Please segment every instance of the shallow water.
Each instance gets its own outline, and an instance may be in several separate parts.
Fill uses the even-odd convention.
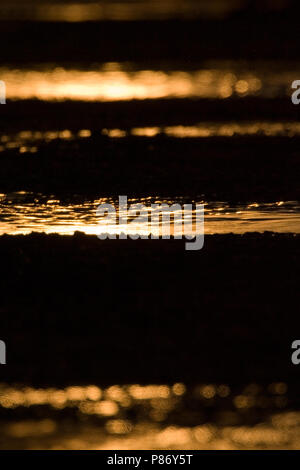
[[[245,0],[214,0],[213,3],[207,0],[203,0],[200,2],[193,0],[185,0],[184,3],[179,0],[130,0],[99,1],[87,0],[83,2],[78,1],[74,2],[57,2],[50,0],[42,4],[38,4],[32,0],[27,0],[25,4],[17,0],[9,1],[4,0],[1,4],[0,7],[1,18],[6,19],[29,19],[37,21],[59,21],[74,22],[104,20],[125,20],[160,19],[179,18],[211,17],[221,18],[245,5]]]
[[[135,127],[130,129],[110,128],[99,129],[98,136],[102,135],[114,139],[120,139],[130,137],[137,137],[153,138],[159,136],[164,136],[174,138],[189,138],[206,139],[220,137],[257,137],[261,136],[268,137],[296,137],[300,135],[300,123],[296,122],[278,122],[260,121],[237,123],[239,122],[227,122],[205,122],[189,126],[185,125],[142,127]],[[41,147],[53,141],[61,142],[66,141],[76,141],[90,138],[95,131],[88,129],[82,129],[76,132],[69,129],[62,130],[37,131],[29,130],[24,130],[14,133],[3,133],[0,137],[0,152],[14,151],[27,155],[33,153],[37,153]]]
[[[181,204],[174,208],[174,218],[171,217],[171,233],[189,235],[202,233],[202,227],[196,223],[201,210],[201,205],[204,204],[204,222],[206,234],[223,233],[229,233],[262,232],[267,231],[300,233],[300,203],[295,201],[280,201],[272,203],[254,203],[234,205],[224,202],[208,202],[200,199],[196,201],[180,197],[173,199],[161,199],[152,197],[138,198],[128,198],[128,211],[132,204],[142,204],[147,208],[148,214],[147,220],[134,220],[137,216],[133,213],[128,215],[128,224],[121,223],[116,226],[112,218],[104,218],[97,215],[97,208],[102,204],[111,203],[116,209],[116,214],[120,217],[126,215],[125,210],[119,211],[119,199],[107,198],[101,198],[93,200],[83,200],[75,196],[72,197],[72,201],[58,199],[53,196],[49,196],[27,192],[0,194],[0,234],[27,234],[33,231],[38,232],[66,234],[70,235],[77,231],[98,235],[102,233],[119,234],[162,235],[162,222],[156,218],[160,211],[159,206],[163,204]],[[185,208],[185,227],[176,218],[185,203],[193,206]]]
[[[143,64],[127,49],[126,40],[111,57],[101,51],[106,43],[90,42],[91,51],[76,40],[72,49],[68,50],[68,33],[66,38],[66,52],[58,51],[59,64],[1,65],[0,80],[5,82],[7,106],[2,108],[5,123],[14,127],[16,132],[2,131],[0,137],[0,160],[6,162],[17,155],[16,161],[28,162],[34,166],[45,147],[53,141],[62,142],[62,152],[65,142],[92,138],[98,134],[113,140],[128,137],[136,142],[161,136],[172,139],[190,138],[203,139],[246,137],[251,141],[263,136],[270,143],[277,137],[295,138],[295,155],[300,131],[300,122],[294,121],[264,121],[264,102],[268,113],[281,114],[278,103],[284,100],[291,105],[292,82],[300,78],[299,62],[217,60],[200,62],[202,53],[196,55],[198,62],[190,62],[182,51],[177,54],[185,61],[150,61],[152,45],[154,57],[157,44],[150,38],[141,38],[150,54],[149,61]],[[98,384],[37,388],[31,384],[30,373],[26,384],[0,384],[0,449],[272,449],[300,449],[299,386],[285,383],[253,384],[202,383],[195,385],[180,383],[152,385],[127,384],[110,386],[101,383],[101,366]],[[219,18],[223,20],[247,6],[248,0],[157,0],[62,2],[47,0],[42,4],[33,0],[2,0],[0,7],[0,20],[16,20],[80,22],[88,21]],[[99,204],[112,203],[118,211],[117,200],[109,196],[95,199],[82,198],[73,194],[62,200],[55,195],[20,191],[0,195],[0,234],[27,234],[31,231],[72,235],[76,231],[94,235],[102,232],[150,235],[159,235],[161,228],[157,221],[149,228],[146,222],[136,222],[131,215],[129,224],[104,228],[96,212]],[[204,204],[206,234],[274,231],[300,233],[300,201],[278,200],[267,203],[253,200],[243,204],[232,204],[226,201],[213,202],[205,199],[203,195],[193,201],[180,196],[172,199],[159,199],[150,193],[141,198],[129,198],[128,204],[193,204],[187,212],[191,232],[200,209],[195,206]],[[199,101],[199,124],[181,115],[175,121],[167,116],[165,126],[156,125],[162,120],[149,119],[153,127],[130,127],[127,110],[122,108],[116,124],[112,124],[114,111],[103,111],[103,120],[86,123],[83,110],[94,102],[104,103],[137,100],[143,111],[143,100],[161,100],[165,99],[187,100],[211,100],[216,110],[224,100],[230,111],[231,103],[238,101],[244,118],[248,120],[248,110],[256,114],[253,121],[224,121],[224,116],[216,116],[216,121],[207,123]],[[55,106],[47,105],[52,114],[36,115],[31,102],[24,104],[25,119],[17,106],[15,116],[8,115],[10,100],[36,99],[48,102],[84,101],[77,109],[78,119],[66,108],[65,115],[71,118],[60,126],[56,123]],[[50,52],[61,40],[50,36],[49,48],[37,40],[23,43],[22,34],[12,26],[12,41],[8,46],[7,63],[15,58],[14,43],[38,61],[56,61],[57,57]],[[248,51],[261,54],[254,36],[244,37],[233,38],[244,47],[237,55],[246,59]],[[44,308],[38,297],[29,318],[34,321]],[[126,54],[137,63],[117,62],[98,63],[102,56],[105,60],[126,58]],[[284,9],[283,2],[268,2],[267,11]],[[243,108],[248,98],[260,103],[258,109]],[[47,156],[59,159],[61,155],[51,143]],[[283,58],[294,44],[285,37]],[[240,282],[228,283],[234,297]],[[90,28],[76,27],[76,39]],[[201,370],[194,369],[193,380],[201,377]],[[65,57],[79,62],[66,65]],[[213,41],[221,45],[219,31]],[[181,227],[171,222],[171,232]],[[189,26],[185,25],[182,32],[187,36]],[[209,42],[204,39],[204,48],[209,50]],[[235,326],[243,339],[244,330]],[[76,25],[63,25],[63,33],[67,29]],[[292,315],[293,311],[288,309],[282,315]],[[167,125],[169,120],[183,125]],[[221,51],[211,57],[223,57]],[[230,119],[240,119],[231,112]],[[110,128],[100,128],[100,121]],[[247,330],[249,317],[244,315]],[[18,274],[12,264],[13,277]],[[248,294],[245,286],[240,295]],[[252,289],[255,284],[251,282],[246,287]],[[290,294],[294,284],[289,283]],[[26,336],[22,329],[20,339]],[[25,259],[20,247],[20,257]]]
[[[0,79],[6,83],[7,99],[24,99],[37,98],[43,100],[59,100],[108,101],[156,99],[169,98],[196,98],[227,99],[233,97],[242,98],[252,96],[257,96],[263,98],[274,98],[291,96],[293,91],[291,88],[292,82],[300,76],[299,64],[291,63],[276,63],[268,61],[262,62],[244,63],[240,61],[215,61],[198,64],[194,63],[189,70],[186,64],[176,63],[153,64],[151,69],[148,64],[113,62],[101,64],[94,64],[88,69],[83,69],[77,65],[65,67],[59,66],[36,64],[29,68],[5,67],[0,67]]]
[[[170,385],[150,385],[142,386],[137,384],[102,387],[97,385],[81,386],[71,386],[64,388],[37,388],[26,386],[9,386],[3,383],[0,387],[0,411],[2,418],[1,448],[50,449],[244,449],[250,448],[265,449],[285,447],[292,448],[299,446],[299,438],[300,412],[289,412],[288,407],[292,399],[286,383],[273,383],[263,386],[252,384],[233,388],[227,384],[201,384],[194,386],[187,386],[181,382]]]
[[[242,123],[236,122],[222,121],[224,122],[204,122],[188,126],[184,125],[141,127],[134,127],[130,129],[110,128],[99,129],[98,136],[102,135],[114,139],[120,139],[128,137],[140,137],[153,138],[159,136],[164,136],[174,138],[191,138],[204,139],[220,137],[257,137],[261,136],[268,137],[296,137],[300,135],[300,123],[296,122],[276,122],[265,121],[243,122]],[[24,130],[13,133],[3,133],[0,137],[0,152],[15,150],[22,154],[36,153],[40,149],[42,145],[47,144],[53,141],[76,141],[79,139],[87,139],[91,137],[94,132],[97,137],[97,132],[87,129],[82,129],[78,131],[72,131],[68,129],[62,130],[37,131],[29,130]]]

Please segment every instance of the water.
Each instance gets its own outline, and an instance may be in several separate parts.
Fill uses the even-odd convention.
[[[115,48],[118,39],[107,37],[108,52],[100,50],[101,35],[91,36],[87,43],[77,40],[91,25],[62,25],[65,47],[53,54],[56,45],[61,46],[61,36],[49,36],[47,46],[37,41],[42,36],[38,29],[50,26],[34,24],[32,39],[26,38],[7,21],[4,30],[12,28],[14,40],[9,42],[0,70],[0,79],[6,83],[7,105],[1,107],[3,127],[0,134],[0,163],[28,162],[28,174],[47,148],[47,158],[59,159],[66,149],[72,162],[72,153],[79,141],[93,139],[94,135],[102,136],[91,149],[101,155],[101,142],[122,146],[125,139],[151,146],[155,138],[167,146],[170,139],[199,139],[199,144],[213,142],[218,138],[239,143],[238,138],[257,143],[256,165],[269,144],[282,136],[288,144],[300,136],[300,127],[291,98],[293,81],[300,78],[300,63],[281,60],[221,60],[222,56],[244,57],[268,53],[268,41],[260,51],[258,39],[234,36],[241,33],[234,22],[231,39],[224,36],[224,50],[216,60],[222,37],[222,27],[207,47],[199,29],[199,43],[205,43],[202,49],[188,42],[189,23],[185,23],[180,39],[186,47],[177,42],[170,55],[182,60],[166,60],[167,47],[160,53],[159,46],[149,33],[141,41],[149,54],[149,61],[138,61],[146,55],[126,42]],[[64,386],[53,383],[48,388],[34,387],[29,378],[26,384],[6,383],[4,373],[0,387],[1,449],[271,449],[300,447],[299,386],[284,382],[241,384],[238,376],[235,383],[197,383],[202,371],[192,370],[193,384],[76,384]],[[1,20],[30,20],[41,22],[129,21],[167,19],[221,19],[224,26],[227,17],[242,10],[248,2],[241,0],[190,0],[73,2],[62,3],[51,0],[40,2],[1,1],[0,10]],[[50,193],[22,191],[22,176],[14,192],[0,194],[0,235],[28,234],[32,232],[56,233],[71,235],[78,230],[87,234],[98,234],[102,231],[96,210],[101,203],[112,203],[118,210],[117,199],[108,193],[105,197],[80,197],[75,194],[62,198]],[[300,201],[290,201],[284,198],[266,202],[251,200],[244,203],[208,200],[202,193],[191,201],[182,194],[172,198],[155,197],[150,191],[140,198],[129,197],[128,204],[194,204],[189,214],[192,225],[196,217],[196,204],[205,204],[205,234],[214,234],[274,231],[300,233]],[[41,301],[33,280],[34,294],[30,292],[18,304],[19,294],[2,313],[19,319],[13,309],[24,310],[30,321],[48,321],[46,303],[52,295],[52,279],[45,299]],[[234,275],[229,272],[224,281],[234,297],[233,311],[240,297],[260,312],[259,294],[249,293],[255,284],[239,285],[239,271]],[[179,109],[176,119],[166,113],[163,119],[156,115],[145,116],[148,127],[139,122],[145,100],[156,100],[156,114],[162,100],[174,99]],[[131,217],[129,226],[110,227],[109,233],[160,234],[160,227],[157,223],[151,230]],[[232,326],[234,339],[250,331],[249,320],[241,303],[238,322],[229,316],[224,336]],[[231,118],[226,121],[224,115],[205,116],[203,102],[209,101],[216,114],[223,101]],[[193,117],[180,114],[181,103],[199,102],[199,109]],[[69,288],[70,311],[55,310],[64,320],[89,304],[87,298],[74,311]],[[139,109],[130,122],[126,102],[137,100]],[[36,63],[23,65],[22,48],[30,53]],[[61,103],[65,103],[65,121],[61,124],[56,114]],[[285,9],[282,2],[268,2],[268,11]],[[99,118],[93,114],[88,118],[91,103],[99,103]],[[164,42],[172,50],[172,37],[166,28]],[[262,315],[258,328],[265,321],[268,334],[271,317]],[[13,279],[25,275],[12,264]],[[285,39],[281,51],[294,48],[289,39]],[[38,99],[40,103],[23,103],[18,109],[18,100]],[[64,34],[74,28],[76,40],[72,48],[72,33]],[[21,257],[25,266],[25,256],[21,248],[15,259]],[[234,42],[242,43],[244,48],[235,51]],[[41,170],[41,187],[48,171]],[[292,308],[281,314],[293,318]],[[117,102],[125,105],[114,115]],[[26,329],[22,328],[19,338],[26,339]],[[239,107],[238,118],[234,113],[233,103]],[[288,104],[281,116],[280,103]],[[22,62],[7,65],[18,56]],[[42,370],[41,358],[36,357],[36,364]],[[257,103],[257,107],[242,107],[247,103]],[[94,304],[101,309],[101,295]],[[289,183],[284,179],[281,187],[285,190]],[[201,60],[203,51],[205,56],[215,60]],[[289,365],[289,344],[285,353]],[[158,305],[158,318],[164,311]],[[264,142],[260,155],[260,136]],[[125,61],[129,50],[131,62]],[[295,148],[287,150],[297,153],[297,142]],[[145,305],[141,292],[140,305]],[[189,62],[184,56],[188,49]],[[156,345],[154,336],[149,343]],[[253,119],[248,121],[248,110]],[[14,41],[20,50],[14,50]],[[294,288],[291,282],[289,296]]]
[[[267,98],[273,98],[291,96],[292,92],[291,86],[293,81],[300,77],[299,64],[295,63],[254,62],[250,64],[242,61],[221,61],[216,60],[212,62],[207,61],[200,64],[193,63],[189,70],[185,64],[179,63],[150,64],[134,63],[111,62],[102,64],[95,63],[87,69],[83,69],[77,65],[65,67],[48,64],[35,64],[30,68],[0,67],[0,78],[6,83],[8,99],[23,99],[36,98],[44,100],[59,100],[108,101],[156,99],[167,98],[197,98],[226,99],[234,97],[242,98],[253,96]]]
[[[224,202],[190,201],[186,198],[161,199],[156,197],[134,198],[128,198],[128,207],[132,204],[142,204],[149,208],[149,220],[142,223],[134,221],[134,215],[128,218],[129,225],[120,224],[116,228],[109,219],[105,219],[105,224],[102,217],[97,216],[96,212],[99,205],[109,203],[115,206],[119,216],[125,216],[125,211],[118,211],[118,200],[113,198],[101,198],[93,200],[82,200],[80,197],[76,203],[73,196],[72,202],[58,199],[53,196],[24,192],[0,194],[0,234],[27,234],[33,231],[38,232],[66,234],[71,235],[77,230],[88,234],[99,234],[103,232],[149,235],[161,235],[161,225],[153,216],[159,212],[150,205],[173,204],[193,204],[192,209],[185,212],[187,218],[191,220],[189,229],[178,230],[178,223],[175,231],[183,235],[193,234],[197,227],[191,225],[196,221],[197,210],[196,205],[204,204],[205,214],[205,234],[228,233],[262,232],[267,231],[300,233],[300,203],[293,201],[281,201],[273,203],[258,203],[240,204],[234,205]],[[150,217],[152,213],[154,221],[150,228]],[[174,232],[174,219],[170,219]],[[175,215],[180,209],[174,211]]]
[[[249,384],[238,387],[232,387],[227,384],[203,384],[188,386],[182,383],[151,385],[115,385],[103,387],[97,385],[79,386],[69,386],[65,388],[36,388],[28,386],[10,386],[2,383],[0,390],[0,404],[3,417],[2,426],[1,448],[50,449],[223,449],[256,449],[297,448],[299,441],[300,412],[290,412],[288,407],[292,399],[286,383],[276,382],[264,386]]]
[[[193,125],[184,125],[141,127],[134,127],[130,129],[110,128],[98,129],[98,135],[103,135],[113,139],[129,137],[145,137],[149,138],[153,137],[162,136],[176,138],[189,138],[206,139],[216,137],[241,137],[250,136],[254,137],[258,136],[273,137],[292,137],[300,135],[300,123],[296,122],[273,122],[267,121],[243,122],[241,123],[224,121],[222,122],[204,122]],[[66,129],[64,130],[38,131],[28,130],[23,130],[16,133],[4,134],[0,135],[0,152],[16,149],[21,153],[36,153],[40,149],[42,145],[54,141],[74,141],[91,137],[93,131],[89,129],[82,129],[76,132]]]
[[[2,2],[0,8],[1,18],[8,20],[15,19],[42,21],[62,21],[73,22],[111,20],[122,20],[163,19],[177,18],[194,19],[195,17],[210,18],[224,18],[229,14],[242,8],[247,3],[243,0],[214,0],[214,3],[207,0],[201,0],[201,2],[193,0],[185,0],[184,3],[179,0],[158,0],[102,1],[96,2],[92,0],[88,0],[84,2],[61,2],[50,0],[46,0],[37,4],[31,0],[27,0],[25,5],[17,0],[10,2]]]

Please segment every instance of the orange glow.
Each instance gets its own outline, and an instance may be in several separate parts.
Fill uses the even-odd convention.
[[[102,389],[95,385],[81,386],[72,386],[61,389],[50,388],[46,389],[27,387],[15,387],[0,385],[0,407],[9,409],[26,407],[47,406],[55,411],[54,418],[25,420],[21,418],[13,422],[2,422],[3,438],[8,437],[12,438],[18,443],[20,438],[30,448],[36,448],[67,449],[233,449],[276,449],[284,445],[288,448],[299,448],[299,439],[300,413],[282,410],[287,406],[287,385],[282,382],[269,384],[266,390],[257,384],[249,384],[238,394],[232,394],[229,385],[201,384],[192,389],[181,383],[177,383],[172,386],[164,385],[115,385]],[[223,424],[210,423],[185,426],[169,424],[168,414],[181,410],[181,414],[189,411],[185,408],[190,399],[191,392],[200,412],[212,400],[225,400],[229,407],[231,403],[234,409],[223,414]],[[268,420],[258,425],[240,425],[240,418],[251,408],[269,408],[278,408],[279,412],[274,412]],[[84,417],[84,426],[73,427],[66,433],[60,433],[60,421],[56,413],[63,414],[65,409],[74,409]],[[128,418],[126,400],[130,400],[130,410],[137,409],[141,418],[137,421]]]
[[[120,63],[107,63],[94,70],[65,69],[61,67],[52,68],[48,67],[38,67],[32,70],[23,70],[0,67],[0,77],[6,82],[7,99],[25,99],[36,98],[44,100],[64,100],[103,101],[136,100],[167,98],[185,98],[190,97],[227,99],[236,92],[239,95],[251,95],[257,93],[262,87],[261,79],[252,73],[246,72],[234,73],[222,68],[188,71],[172,70],[168,71],[156,70],[135,70],[130,65],[126,68]]]
[[[54,233],[73,235],[76,230],[89,234],[99,235],[103,231],[118,235],[122,232],[128,234],[152,235],[162,235],[162,226],[157,221],[152,223],[131,221],[129,224],[109,225],[107,220],[104,225],[100,223],[100,219],[96,214],[97,207],[103,203],[115,203],[110,198],[104,198],[73,204],[67,204],[51,197],[39,203],[39,195],[23,192],[7,194],[0,194],[0,207],[5,214],[0,223],[0,235],[6,233],[12,234],[37,232]],[[263,204],[253,203],[243,205],[231,206],[227,203],[222,202],[216,203],[201,201],[191,201],[194,205],[203,203],[205,208],[205,234],[222,233],[244,233],[248,231],[264,231],[289,232],[300,233],[299,203],[291,201],[281,201]],[[149,213],[154,213],[151,204],[172,204],[177,201],[150,197],[129,199],[127,204],[140,203],[149,208]],[[196,215],[195,209],[186,214],[190,221],[181,231],[182,236],[192,232],[192,225]],[[171,218],[170,232],[174,234],[174,219]]]

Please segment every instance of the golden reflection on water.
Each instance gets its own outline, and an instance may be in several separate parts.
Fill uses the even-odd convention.
[[[113,205],[118,213],[118,201],[111,198],[102,198],[94,200],[67,202],[61,201],[53,196],[44,196],[40,194],[21,192],[6,194],[0,194],[0,234],[27,234],[33,232],[57,233],[61,234],[72,235],[77,231],[97,235],[101,233],[119,234],[123,232],[128,235],[161,236],[163,232],[162,222],[157,216],[160,212],[160,205],[165,204],[171,205],[175,203],[184,204],[192,204],[192,209],[185,209],[185,225],[181,225],[180,221],[175,217],[170,217],[170,231],[171,235],[175,232],[183,235],[198,234],[197,229],[202,230],[201,226],[196,226],[196,218],[200,213],[195,204],[204,204],[204,222],[205,234],[222,233],[236,233],[240,234],[253,231],[262,232],[266,231],[300,233],[300,220],[299,203],[295,201],[280,201],[273,203],[252,203],[240,205],[231,205],[225,202],[188,201],[181,198],[169,199],[163,199],[151,197],[128,199],[128,208],[133,204],[141,203],[147,208],[148,220],[137,220],[132,216],[128,216],[128,223],[114,224],[114,220],[108,217],[102,218],[98,216],[96,212],[99,205],[109,203]],[[125,216],[125,211],[120,211],[119,216]],[[175,208],[174,215],[179,210]]]
[[[92,70],[67,69],[62,67],[36,67],[36,69],[12,69],[5,67],[0,67],[0,77],[6,84],[7,99],[28,99],[37,98],[43,100],[64,100],[103,101],[136,100],[167,98],[186,98],[190,97],[224,99],[234,95],[241,97],[259,93],[263,85],[273,92],[279,92],[282,86],[286,86],[286,81],[280,80],[280,76],[268,75],[258,72],[257,75],[250,71],[245,70],[233,71],[223,67],[190,71],[182,70],[138,70],[129,64],[127,66],[120,63],[107,63]]]
[[[86,449],[244,449],[298,448],[300,440],[300,413],[285,410],[288,404],[287,392],[288,388],[286,383],[281,382],[269,384],[266,388],[255,383],[247,385],[235,391],[227,384],[201,384],[190,388],[182,383],[154,385],[115,385],[102,388],[96,385],[80,386],[71,386],[64,388],[41,388],[0,385],[0,414],[5,410],[5,416],[2,420],[2,434],[1,447],[6,448]],[[247,413],[261,414],[261,421],[251,426],[247,424]],[[214,419],[205,418],[205,410],[218,409]],[[192,420],[193,424],[182,424]],[[21,414],[15,410],[24,410]],[[177,422],[179,415],[181,424]],[[269,410],[268,415],[262,414]]]
[[[176,138],[197,138],[220,137],[247,136],[258,136],[260,135],[273,137],[278,136],[284,136],[291,137],[300,135],[300,123],[296,122],[278,122],[257,121],[253,122],[205,122],[196,124],[189,126],[179,125],[169,126],[137,127],[127,130],[115,128],[116,129],[103,129],[98,131],[98,133],[111,138],[123,138],[132,136],[139,137],[155,137],[159,135],[165,135]],[[65,130],[37,131],[21,131],[15,134],[4,134],[0,135],[1,151],[28,145],[37,145],[43,142],[50,142],[54,140],[72,140],[92,137],[92,131],[89,129],[82,129],[76,132],[66,129]]]
[[[296,122],[280,122],[257,121],[253,122],[204,122],[188,126],[180,125],[168,126],[136,127],[127,130],[116,128],[107,129],[107,128],[92,131],[91,129],[83,129],[76,131],[67,130],[35,131],[25,130],[12,134],[4,134],[0,135],[0,152],[17,151],[22,154],[37,153],[42,145],[48,144],[49,142],[56,141],[58,145],[62,141],[75,141],[79,139],[96,139],[101,136],[106,136],[111,139],[117,139],[135,137],[154,138],[160,136],[165,136],[173,138],[196,138],[198,139],[224,137],[222,138],[259,136],[272,137],[280,136],[287,137],[294,137],[300,135],[300,123]],[[99,141],[95,140],[96,144],[101,145]]]
[[[239,9],[243,4],[244,0],[214,0],[214,2],[203,0],[199,2],[191,0],[186,0],[183,2],[179,0],[143,0],[95,1],[83,2],[79,0],[69,3],[64,1],[54,4],[49,1],[42,4],[38,4],[32,0],[27,0],[25,4],[19,2],[15,6],[15,0],[8,3],[4,1],[0,6],[0,16],[4,19],[15,19],[39,21],[54,21],[73,22],[118,20],[127,21],[134,21],[144,19],[172,19],[176,18],[187,19],[194,19],[197,17],[212,18],[211,17],[221,18],[225,17],[233,11]]]

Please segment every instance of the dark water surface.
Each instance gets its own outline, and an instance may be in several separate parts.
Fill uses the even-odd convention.
[[[8,338],[8,364],[2,368],[0,391],[0,449],[295,449],[300,447],[299,390],[295,366],[290,365],[290,345],[299,332],[297,274],[299,259],[300,207],[299,181],[300,113],[291,100],[293,81],[300,79],[297,2],[251,2],[232,0],[59,2],[48,0],[38,2],[2,1],[0,7],[0,80],[5,81],[7,104],[0,107],[0,222],[2,273],[2,330]],[[128,194],[128,203],[204,203],[207,247],[192,258],[174,245],[123,244],[107,245],[88,235],[100,233],[96,208],[102,203],[117,204],[118,194]],[[144,225],[119,226],[119,232],[145,233]]]

